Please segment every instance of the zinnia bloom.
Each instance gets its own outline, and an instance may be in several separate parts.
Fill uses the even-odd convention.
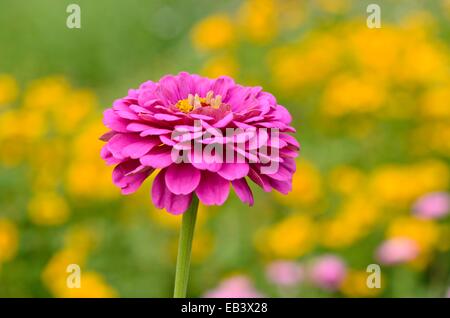
[[[376,257],[379,262],[383,264],[390,265],[398,264],[403,263],[410,261],[414,259],[418,256],[419,252],[419,248],[416,242],[410,239],[401,237],[397,237],[384,241],[381,245],[376,252]]]
[[[443,192],[433,192],[435,193],[430,193],[420,198],[415,204],[413,209],[415,214],[419,217],[427,219],[438,219],[443,217],[447,215],[450,211],[450,194]]]
[[[278,260],[280,261],[275,261],[269,264],[266,269],[266,275],[269,280],[275,284],[288,287],[297,285],[301,282],[304,276],[304,272],[302,267],[297,263],[293,261],[288,261]]]
[[[300,146],[295,138],[289,134],[296,131],[290,126],[291,116],[283,106],[279,105],[273,95],[263,91],[261,87],[246,87],[236,84],[231,78],[223,76],[216,79],[211,79],[183,72],[176,76],[168,75],[161,78],[159,82],[146,81],[137,89],[131,89],[126,97],[116,100],[111,107],[104,112],[104,124],[111,130],[100,138],[107,142],[101,153],[102,157],[108,164],[115,165],[113,172],[113,182],[121,189],[123,194],[134,193],[149,175],[159,170],[154,180],[151,193],[155,207],[164,208],[172,214],[180,214],[187,210],[194,194],[204,205],[222,205],[227,199],[231,186],[242,201],[250,205],[254,202],[252,192],[247,183],[248,178],[268,192],[274,189],[284,194],[288,193],[292,186],[292,176],[296,169],[295,160]],[[232,154],[233,160],[224,160],[217,151],[200,151],[194,146],[199,145],[213,147],[219,145]],[[187,155],[187,160],[176,162],[172,153],[182,151]],[[211,131],[220,131],[224,135],[211,137]],[[233,129],[238,132],[230,136],[226,133],[227,129]],[[267,167],[277,164],[277,169],[273,172]],[[270,149],[266,152],[255,154],[255,150]],[[275,130],[279,132],[275,137],[267,130]],[[201,132],[197,128],[196,123],[200,123]]]
[[[260,292],[256,290],[249,278],[243,275],[237,275],[229,278],[221,282],[218,287],[213,290],[208,291],[204,296],[206,298],[260,298],[264,297]]]
[[[347,272],[345,263],[340,257],[333,255],[325,255],[316,259],[313,264],[312,269],[310,273],[310,278],[313,283],[317,286],[324,289],[329,290],[333,290],[337,289],[345,278]]]

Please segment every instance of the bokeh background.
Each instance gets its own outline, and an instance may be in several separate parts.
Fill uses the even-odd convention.
[[[449,159],[450,155],[450,1],[381,0],[382,29],[368,29],[366,7],[373,1],[359,0],[233,0],[221,1],[199,0],[98,0],[94,1],[4,0],[0,1],[0,297],[170,297],[172,293],[176,251],[180,218],[153,208],[149,194],[150,180],[135,194],[125,197],[111,183],[111,171],[98,156],[102,145],[98,138],[105,130],[101,123],[102,111],[146,79],[156,80],[166,74],[187,71],[213,77],[226,74],[247,85],[261,85],[291,111],[302,148],[292,194],[283,197],[255,189],[256,201],[254,208],[245,207],[233,194],[223,207],[201,207],[195,236],[189,296],[348,297],[446,297],[450,283]],[[81,29],[66,28],[66,5],[75,2],[81,6]],[[80,264],[82,271],[80,290],[66,288],[67,265]],[[381,265],[381,288],[367,288],[368,264]]]

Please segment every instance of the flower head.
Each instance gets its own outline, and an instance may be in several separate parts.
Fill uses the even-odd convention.
[[[214,289],[207,292],[204,296],[206,298],[260,298],[265,297],[258,291],[257,291],[248,277],[243,275],[238,275],[226,279],[221,282],[218,287]]]
[[[404,237],[396,237],[383,242],[381,246],[377,249],[376,256],[379,261],[383,264],[390,265],[408,262],[414,259],[418,256],[419,252],[419,247],[415,241]]]
[[[340,257],[333,255],[324,255],[315,260],[313,264],[312,269],[310,273],[310,278],[313,283],[317,286],[324,289],[329,290],[333,290],[337,289],[345,278],[347,272],[345,263]]]
[[[269,280],[275,284],[281,286],[294,286],[301,282],[303,278],[304,274],[303,269],[299,264],[293,261],[287,261],[279,260],[270,263],[266,269],[266,275]]]
[[[253,205],[253,195],[246,181],[247,177],[268,192],[274,189],[284,194],[288,193],[292,186],[292,176],[296,168],[295,161],[299,148],[298,142],[289,133],[296,132],[290,125],[291,117],[288,111],[275,100],[274,96],[258,87],[246,87],[236,84],[231,78],[223,76],[216,79],[211,79],[183,72],[176,76],[166,75],[158,82],[147,81],[137,89],[131,89],[126,97],[116,100],[112,107],[104,111],[104,124],[111,130],[100,138],[107,142],[101,153],[103,159],[109,164],[114,164],[113,181],[126,195],[136,191],[148,176],[159,169],[153,183],[152,196],[154,204],[174,214],[186,212],[194,194],[206,205],[221,205],[226,201],[231,185],[240,199],[249,205]]]
[[[446,216],[450,211],[450,195],[444,192],[434,192],[426,195],[420,198],[415,204],[413,209],[415,214],[421,218],[432,219],[436,219]]]

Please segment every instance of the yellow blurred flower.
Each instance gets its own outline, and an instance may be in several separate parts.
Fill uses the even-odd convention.
[[[276,224],[258,233],[256,237],[256,245],[260,252],[270,257],[277,258],[283,258],[292,259],[300,257],[310,251],[313,247],[315,242],[316,230],[313,220],[307,216],[295,214],[288,217]]]
[[[239,9],[238,18],[239,16],[239,23],[245,35],[252,41],[258,43],[266,43],[273,39],[278,34],[278,21],[277,17],[278,11],[277,2],[273,0],[246,0]]]
[[[278,47],[269,52],[268,57],[268,63],[272,76],[273,84],[283,91],[298,94],[298,88],[304,88],[326,79],[339,63],[340,56],[342,51],[339,36],[334,34],[312,33],[307,36],[294,43]]]
[[[405,47],[402,56],[399,60],[397,72],[394,73],[399,82],[426,83],[434,83],[438,81],[443,81],[448,79],[448,74],[449,56],[448,51],[442,44],[429,41],[425,39],[421,41],[409,41]]]
[[[375,170],[370,181],[370,186],[373,197],[383,204],[402,206],[406,206],[419,196],[428,192],[445,189],[447,187],[449,179],[449,172],[448,167],[445,163],[435,160],[431,160],[410,165],[391,165],[383,166]]]
[[[10,75],[6,74],[0,74],[0,108],[3,106],[12,102],[17,98],[19,90],[17,82],[16,82],[15,78]]]
[[[381,293],[386,285],[384,276],[381,277],[381,288],[369,288],[367,285],[367,279],[370,274],[365,271],[350,270],[347,274],[340,288],[341,292],[348,297],[375,297]]]
[[[70,88],[68,81],[63,76],[51,76],[46,78],[38,79],[31,83],[25,92],[24,101],[24,105],[26,108],[35,109],[41,111],[47,111],[58,106],[64,108],[63,104],[67,99]]]
[[[114,298],[118,296],[117,291],[108,284],[103,277],[103,276],[98,273],[90,271],[92,272],[81,272],[81,284],[80,288],[66,288],[59,293],[55,295],[56,297],[67,298]]]
[[[387,79],[395,72],[395,66],[400,58],[401,46],[404,35],[396,28],[390,25],[385,25],[380,29],[370,29],[366,27],[362,27],[350,22],[344,32],[348,35],[348,48],[349,52],[361,68],[375,76]]]
[[[15,138],[23,142],[27,140],[34,140],[41,137],[46,131],[44,114],[34,109],[28,110],[21,109],[19,110],[12,110],[1,114],[0,119],[0,138]]]
[[[67,248],[60,251],[54,254],[45,267],[41,275],[42,280],[44,284],[53,294],[57,296],[63,294],[67,288],[67,275],[68,277],[67,269],[69,265],[74,264],[83,267],[86,261],[86,255],[84,252],[80,252],[76,250]]]
[[[19,242],[19,237],[18,230],[15,224],[5,218],[1,218],[0,221],[0,264],[9,261],[14,258],[17,252]]]
[[[117,188],[114,187],[111,181],[111,171],[106,170],[108,167],[104,165],[102,167],[102,162],[91,162],[79,160],[76,160],[71,163],[67,169],[67,173],[66,184],[68,193],[75,197],[100,199],[98,198],[111,198],[117,196],[118,192]]]
[[[332,13],[341,13],[344,11],[348,10],[350,6],[350,0],[317,0],[315,3],[319,8],[327,12]]]
[[[405,237],[415,241],[418,245],[421,252],[427,252],[433,249],[439,242],[440,233],[439,231],[439,227],[434,221],[414,218],[415,217],[401,217],[392,221],[387,230],[387,234],[386,234],[388,238],[397,237]]]
[[[54,118],[56,129],[62,133],[71,133],[80,128],[83,119],[97,107],[97,99],[93,92],[84,88],[83,90],[79,90],[71,91],[65,98],[64,107],[55,107],[52,111]]]
[[[76,197],[87,198],[110,198],[116,196],[118,191],[113,185],[111,181],[111,174],[110,167],[107,166],[100,157],[100,151],[103,144],[98,138],[104,131],[104,127],[99,120],[89,124],[82,130],[78,133],[71,146],[72,153],[71,156],[72,160],[69,164],[66,170],[66,185],[68,193]]]
[[[449,18],[450,16],[450,0],[441,0],[441,4],[443,9],[444,9],[444,11]]]
[[[66,142],[62,139],[57,137],[51,139],[49,138],[42,140],[37,144],[35,144],[32,150],[32,155],[29,159],[29,163],[33,170],[40,171],[46,171],[50,173],[52,169],[54,173],[55,172],[59,172],[62,168],[65,162],[65,157],[67,150],[67,146]]]
[[[194,27],[192,31],[192,40],[194,45],[197,49],[206,51],[222,49],[231,46],[235,40],[235,32],[233,22],[229,16],[225,14],[216,14],[205,18],[196,25]]]
[[[64,223],[68,219],[70,214],[70,210],[68,205],[64,198],[58,194],[54,192],[40,192],[33,196],[28,204],[28,214],[32,222],[38,225],[51,226],[59,225]]]
[[[332,219],[324,220],[321,226],[321,234],[320,239],[323,246],[330,248],[340,248],[347,247],[363,237],[369,233],[371,229],[379,219],[381,214],[379,208],[375,202],[365,194],[360,194],[356,193],[345,201],[343,205],[339,209],[336,216]]]
[[[371,113],[378,110],[382,105],[386,97],[385,89],[381,83],[368,76],[366,77],[357,77],[341,74],[331,80],[323,95],[322,104],[323,111],[326,115],[339,117],[349,114],[360,114]]]
[[[440,119],[450,119],[450,108],[448,104],[450,100],[450,84],[443,86],[439,86],[433,87],[426,91],[422,97],[421,108],[421,113],[429,118]]]
[[[301,0],[277,0],[276,4],[278,12],[278,22],[280,29],[287,30],[294,30],[299,27],[304,20],[307,13],[306,3]]]
[[[350,166],[337,166],[331,171],[330,176],[330,185],[333,190],[339,193],[346,195],[350,195],[361,189],[365,184],[365,177],[362,171],[354,167]]]
[[[315,203],[321,198],[322,192],[322,183],[319,171],[309,162],[304,159],[300,159],[297,163],[297,172],[293,175],[292,192],[285,196],[286,195],[275,194],[276,199],[280,202],[287,205],[293,206],[305,204],[306,205]]]
[[[70,274],[67,270],[69,265],[74,264],[82,268],[86,261],[86,254],[82,251],[67,248],[60,251],[54,255],[46,266],[42,274],[42,279],[45,285],[55,297],[67,298],[71,297],[74,298],[103,298],[116,297],[117,295],[116,291],[106,283],[103,277],[99,274],[95,272],[85,272],[81,269],[80,276],[80,288],[69,288],[67,284],[67,279]]]
[[[223,56],[214,57],[206,61],[205,65],[204,65],[202,73],[206,76],[211,78],[215,78],[224,75],[235,77],[238,72],[238,64],[235,58],[229,55],[221,55]]]
[[[425,151],[428,153],[429,149],[430,150],[435,152],[446,156],[450,156],[450,143],[447,141],[450,140],[450,123],[430,123],[423,126],[416,131],[413,137],[413,144],[422,144],[423,149],[416,149],[420,153]]]
[[[8,138],[3,140],[0,138],[1,145],[0,152],[0,164],[1,164],[7,167],[12,167],[16,166],[22,162],[26,155],[27,151],[27,143],[18,143],[16,139],[12,138]]]
[[[323,234],[320,237],[320,241],[323,246],[333,249],[337,249],[347,247],[354,243],[362,234],[359,227],[349,227],[339,218],[335,218],[323,221],[322,222],[319,227],[319,232]]]

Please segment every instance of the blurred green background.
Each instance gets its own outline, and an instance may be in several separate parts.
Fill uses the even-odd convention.
[[[180,217],[153,209],[149,194],[150,180],[135,194],[124,198],[111,182],[111,169],[99,159],[102,111],[145,80],[156,80],[165,74],[186,71],[212,77],[228,74],[244,85],[261,85],[291,111],[302,151],[290,196],[268,195],[255,188],[255,207],[246,207],[233,195],[223,207],[201,207],[195,238],[189,296],[199,297],[218,290],[230,295],[262,295],[270,297],[443,297],[448,293],[450,268],[450,227],[448,206],[450,143],[450,1],[380,0],[382,28],[368,29],[366,7],[374,1],[328,0],[249,0],[245,1],[171,0],[0,1],[0,297],[171,297]],[[344,265],[332,286],[324,285],[315,273],[324,255],[331,255]],[[443,199],[440,217],[423,217],[414,207],[417,201],[437,192]],[[379,256],[380,246],[398,238],[409,241],[412,255],[404,256],[405,247],[389,250],[395,264]],[[382,289],[369,289],[366,284],[366,268],[370,263],[382,264]],[[81,7],[81,29],[66,28],[66,7],[73,2]],[[80,264],[82,289],[66,288],[67,264]],[[291,281],[288,285],[275,278],[284,273]],[[287,274],[273,264],[287,264]],[[293,266],[301,272],[296,278],[292,271]]]

